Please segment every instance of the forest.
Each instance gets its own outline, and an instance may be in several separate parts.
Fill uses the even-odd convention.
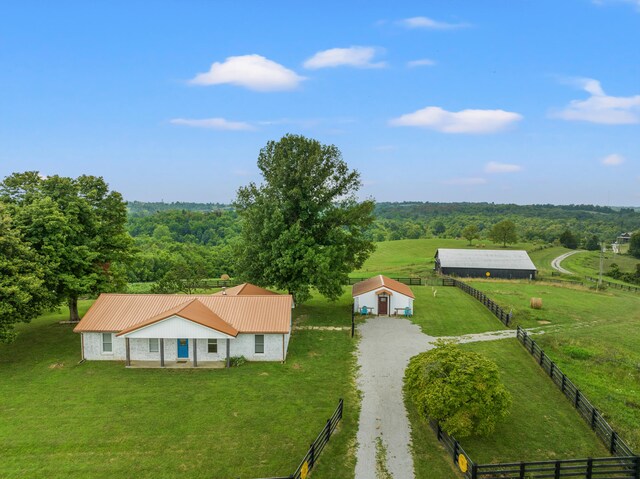
[[[590,205],[525,205],[482,203],[438,203],[405,202],[401,203],[377,203],[374,212],[376,218],[366,233],[367,238],[376,242],[409,239],[444,237],[452,238],[463,237],[463,230],[470,225],[477,226],[479,240],[486,241],[491,227],[501,220],[510,220],[515,224],[517,237],[525,241],[545,244],[557,242],[568,232],[576,239],[577,247],[585,247],[594,236],[607,243],[612,243],[621,232],[640,230],[640,212],[630,208],[614,208]],[[233,275],[232,247],[240,232],[239,218],[231,206],[217,203],[148,203],[136,201],[128,203],[127,229],[134,239],[137,253],[128,271],[129,282],[159,281],[173,269],[184,269],[185,264],[195,265],[206,277],[218,277],[222,274]]]

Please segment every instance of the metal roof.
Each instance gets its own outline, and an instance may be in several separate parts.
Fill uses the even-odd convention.
[[[274,292],[252,284],[248,283],[242,283],[242,284],[229,288],[224,289],[214,294],[214,295],[218,296],[225,295],[233,296],[246,295],[277,295],[278,293]]]
[[[292,295],[228,296],[199,295],[109,294],[101,294],[75,328],[73,332],[120,332],[164,316],[196,299],[215,315],[240,333],[290,333]],[[199,314],[203,312],[202,307],[198,313],[193,306],[190,313]]]
[[[441,267],[446,268],[466,268],[489,269],[536,270],[535,266],[525,250],[497,250],[451,249],[439,248],[435,256],[439,261]]]
[[[352,292],[353,297],[384,287],[392,291],[414,298],[414,295],[411,289],[406,285],[397,281],[382,275],[379,275],[357,283],[353,285]]]

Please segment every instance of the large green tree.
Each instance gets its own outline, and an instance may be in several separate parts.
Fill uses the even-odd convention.
[[[472,245],[472,241],[479,238],[480,233],[479,229],[477,225],[472,224],[467,226],[462,230],[462,236],[469,241],[469,245]]]
[[[630,239],[629,246],[629,251],[628,249],[629,254],[637,258],[640,258],[640,231],[636,231],[638,232],[633,233]]]
[[[132,241],[125,228],[127,212],[125,203],[119,193],[112,191],[101,177],[87,176],[72,178],[57,176],[44,177],[33,171],[9,175],[0,185],[0,200],[13,208],[16,226],[26,240],[42,257],[47,266],[45,285],[48,290],[54,292],[58,302],[66,301],[70,310],[70,320],[79,321],[77,302],[80,296],[107,291],[124,284],[124,271],[117,265],[130,259]]]
[[[516,231],[516,226],[512,221],[508,220],[504,220],[495,224],[491,229],[488,234],[489,239],[496,243],[502,243],[504,248],[508,244],[516,243],[518,239]]]
[[[9,342],[15,337],[14,324],[20,322],[28,322],[55,304],[55,296],[45,287],[46,264],[34,249],[23,240],[19,231],[14,228],[8,207],[0,202],[0,342]]]
[[[559,240],[560,244],[566,248],[572,249],[576,249],[578,246],[578,239],[571,231],[567,229],[560,235]]]
[[[361,266],[375,248],[363,235],[373,220],[374,200],[358,202],[354,194],[361,185],[359,173],[349,169],[337,147],[296,135],[286,135],[279,141],[270,141],[260,152],[257,163],[264,180],[259,186],[253,183],[238,190],[235,206],[241,219],[242,231],[235,248],[236,270],[244,280],[289,291],[299,303],[310,298],[310,289],[314,287],[327,298],[336,299],[342,294],[342,285],[347,281],[348,273]]]
[[[510,394],[502,383],[497,365],[480,354],[461,349],[457,344],[449,342],[440,342],[435,348],[412,358],[406,371],[405,378],[407,389],[419,412],[424,418],[437,420],[444,431],[459,438],[474,434],[487,435],[493,431],[497,422],[508,414],[512,400]]]

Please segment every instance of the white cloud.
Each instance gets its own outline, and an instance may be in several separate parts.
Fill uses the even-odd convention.
[[[523,118],[521,114],[499,110],[473,110],[469,109],[456,112],[447,111],[439,107],[426,107],[415,112],[403,115],[388,122],[392,126],[409,126],[425,128],[447,133],[466,133],[479,134],[492,133],[503,130]]]
[[[450,185],[459,185],[463,186],[466,185],[468,186],[473,185],[477,185],[486,184],[487,182],[486,178],[476,177],[461,177],[459,178],[454,178],[442,181],[443,184]]]
[[[255,129],[252,125],[246,122],[230,121],[223,118],[195,119],[186,119],[179,118],[170,120],[170,123],[178,125],[218,130],[229,130],[234,131],[251,130]]]
[[[313,69],[328,68],[342,66],[348,66],[360,68],[378,68],[385,67],[387,63],[381,62],[372,63],[372,61],[378,50],[373,47],[353,46],[348,48],[334,48],[318,52],[304,62],[304,67],[308,69]]]
[[[592,3],[598,5],[603,6],[609,4],[623,3],[635,6],[638,12],[640,12],[640,0],[592,0]]]
[[[607,96],[603,90],[599,81],[593,79],[583,78],[570,81],[591,95],[585,100],[573,100],[562,110],[552,113],[551,116],[569,121],[585,121],[593,123],[606,124],[635,124],[640,122],[640,95],[625,97]]]
[[[522,170],[522,166],[515,164],[511,164],[495,162],[491,161],[485,165],[484,171],[487,173],[510,173],[517,172]]]
[[[417,59],[419,60],[415,60],[407,62],[407,66],[410,67],[430,66],[434,66],[436,63],[435,61],[428,59]]]
[[[448,30],[468,27],[469,25],[465,23],[450,23],[434,20],[430,18],[421,16],[403,19],[398,22],[401,25],[407,28],[414,29],[419,28],[437,30]]]
[[[624,163],[625,159],[624,157],[618,154],[611,154],[601,159],[601,163],[606,166],[618,166]]]
[[[189,83],[196,85],[208,85],[231,84],[258,91],[266,91],[289,90],[296,88],[305,78],[277,63],[257,54],[229,57],[223,62],[214,62],[208,72],[196,75]]]

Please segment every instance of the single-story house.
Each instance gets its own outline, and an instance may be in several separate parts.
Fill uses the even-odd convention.
[[[439,248],[435,255],[435,270],[442,274],[463,277],[486,277],[512,279],[535,279],[537,270],[526,251],[522,250],[497,250],[451,249]]]
[[[404,314],[413,314],[413,301],[415,297],[411,289],[407,285],[382,275],[378,275],[353,285],[352,292],[355,312],[362,312],[365,307],[368,314],[381,315]]]
[[[617,243],[620,244],[626,244],[630,242],[631,237],[633,233],[631,232],[621,233],[617,238]]]
[[[162,366],[180,363],[195,367],[225,360],[228,367],[230,357],[243,356],[250,361],[285,361],[291,332],[293,299],[291,295],[267,294],[255,295],[241,294],[187,295],[139,294],[101,294],[73,331],[81,334],[82,360],[124,360],[129,367],[133,360],[137,364],[148,362]]]

